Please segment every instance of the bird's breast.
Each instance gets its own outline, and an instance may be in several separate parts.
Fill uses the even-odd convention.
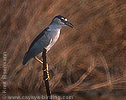
[[[54,31],[56,30],[50,32],[47,37],[48,37],[49,40],[50,38],[50,42],[48,46],[46,47],[47,51],[50,50],[51,47],[55,44],[59,37],[60,33],[60,29],[58,30]]]

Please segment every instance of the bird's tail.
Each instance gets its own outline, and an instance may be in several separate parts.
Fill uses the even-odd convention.
[[[29,57],[29,54],[26,52],[23,59],[22,63],[23,65],[27,65],[28,62],[33,59],[30,55]]]

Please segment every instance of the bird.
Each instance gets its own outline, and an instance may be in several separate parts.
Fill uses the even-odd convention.
[[[65,26],[69,26],[69,27],[73,28],[74,25],[67,20],[68,19],[60,15],[56,16],[55,16],[52,21],[47,28],[46,28],[41,32],[40,33],[33,41],[30,46],[28,50],[25,54],[22,62],[23,65],[27,65],[30,61],[34,59],[40,62],[41,64],[42,62],[39,58],[38,60],[38,56],[42,55],[44,48],[45,48],[47,52],[51,49],[51,48],[57,41],[60,35],[61,28]]]

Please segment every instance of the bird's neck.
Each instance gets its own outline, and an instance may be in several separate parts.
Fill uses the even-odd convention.
[[[54,23],[52,24],[50,24],[49,27],[50,29],[54,29],[59,30],[61,29],[61,26]]]

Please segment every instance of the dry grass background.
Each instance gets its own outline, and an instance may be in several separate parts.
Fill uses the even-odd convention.
[[[94,91],[100,90],[104,91],[108,90],[112,91],[117,90],[126,91],[126,0],[0,0],[0,52],[0,72],[2,76],[2,62],[3,52],[6,51],[7,53],[7,81],[9,90],[16,90],[41,91],[45,91],[42,75],[41,67],[39,63],[35,61],[30,62],[25,68],[21,63],[23,56],[32,41],[43,29],[49,25],[54,16],[59,15],[59,14],[65,16],[70,22],[74,24],[74,29],[68,28],[63,28],[61,31],[61,37],[51,50],[47,54],[48,58],[50,77],[50,87],[52,91],[61,91],[65,92],[78,91],[82,92],[87,91],[96,90]],[[0,79],[1,85],[2,90],[2,79]]]

